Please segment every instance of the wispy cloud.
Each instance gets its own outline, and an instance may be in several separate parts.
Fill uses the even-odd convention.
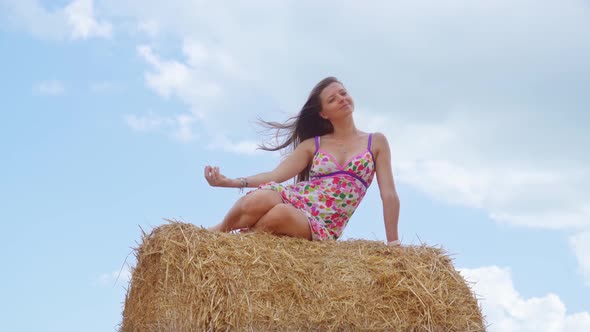
[[[198,134],[195,133],[194,128],[196,120],[194,116],[189,113],[172,116],[160,116],[151,112],[146,115],[138,115],[128,114],[123,117],[125,122],[134,130],[142,132],[156,132],[158,131],[167,132],[171,138],[183,143],[187,143],[193,141],[198,138]]]
[[[113,29],[111,23],[104,21],[98,21],[95,16],[93,0],[75,0],[65,7],[63,11],[67,20],[68,25],[71,27],[71,35],[73,39],[87,39],[91,37],[99,37],[108,38],[112,36],[112,31]]]
[[[491,331],[506,332],[516,331],[545,332],[561,331],[574,332],[590,331],[590,312],[583,312],[571,314],[567,312],[566,307],[557,295],[550,293],[542,297],[523,298],[514,287],[510,269],[493,266],[489,266],[472,269],[459,269],[461,273],[467,281],[473,283],[472,288],[480,300],[481,307]]]
[[[193,51],[187,55],[190,61],[186,62],[172,60],[162,60],[153,50],[151,46],[143,45],[137,48],[138,54],[147,62],[151,65],[154,70],[145,74],[145,79],[148,86],[161,96],[165,97],[169,97],[173,96],[178,97],[189,105],[198,105],[201,98],[207,98],[216,97],[221,94],[221,87],[216,83],[206,78],[196,66],[206,55],[206,51],[202,49],[198,50],[198,54],[196,48],[191,48],[185,51]]]
[[[216,134],[212,139],[210,144],[208,146],[209,149],[215,150],[220,149],[227,152],[239,154],[244,155],[259,155],[262,151],[258,149],[258,144],[255,142],[249,140],[233,141],[224,135]]]
[[[149,45],[141,45],[137,47],[137,54],[150,65],[150,69],[144,74],[146,85],[163,98],[176,98],[186,104],[189,112],[160,124],[173,123],[171,137],[181,142],[189,142],[195,140],[197,136],[192,129],[195,125],[206,125],[205,118],[212,116],[214,107],[209,107],[223,96],[224,90],[220,83],[220,75],[236,75],[240,74],[240,68],[231,56],[222,50],[209,47],[192,39],[184,39],[182,46],[183,59],[164,59]],[[224,141],[217,145],[225,150],[242,154],[247,153],[252,147],[244,143],[235,145]],[[230,116],[230,112],[226,112],[225,117]],[[221,114],[214,114],[216,118]],[[167,115],[162,117],[169,119]]]
[[[102,286],[107,287],[118,285],[128,286],[132,276],[131,269],[129,266],[125,265],[121,270],[111,271],[113,272],[102,273],[97,279],[98,283]]]
[[[49,11],[42,6],[38,0],[16,0],[14,1],[6,1],[0,2],[0,17],[6,18],[5,22],[26,31],[36,38],[51,40],[63,40],[67,38],[69,28],[68,28],[62,11]]]
[[[125,122],[133,129],[139,131],[150,131],[159,130],[163,126],[167,125],[171,125],[173,121],[169,118],[158,116],[150,113],[147,115],[140,116],[131,114],[132,115],[125,115],[124,118]]]
[[[140,21],[137,25],[137,29],[138,31],[146,34],[151,37],[155,37],[159,35],[160,31],[160,26],[158,21],[151,19],[153,20],[144,20]]]
[[[46,9],[38,0],[19,0],[17,1],[4,1],[0,3],[0,7],[3,11],[0,16],[6,16],[6,21],[17,27],[24,29],[37,38],[52,40],[65,40],[69,38],[75,40],[79,39],[100,38],[110,38],[113,34],[113,27],[111,23],[106,20],[99,20],[95,13],[95,9],[93,0],[74,0],[62,8],[51,10]]]
[[[554,229],[581,229],[590,228],[590,210],[587,206],[587,200],[590,195],[590,173],[583,163],[565,162],[580,157],[565,150],[544,145],[543,157],[536,155],[527,156],[539,141],[526,146],[518,137],[525,129],[512,127],[508,123],[501,125],[502,117],[493,118],[475,113],[465,113],[449,114],[428,122],[403,120],[393,115],[375,113],[362,109],[357,116],[361,126],[372,131],[382,131],[389,137],[395,169],[399,180],[414,186],[435,199],[459,205],[483,209],[494,219],[500,222],[527,227]],[[540,121],[531,119],[542,133],[554,125],[550,120]],[[497,135],[495,131],[496,126],[503,126],[503,135]],[[549,154],[556,158],[554,163]],[[562,143],[567,144],[567,137]]]
[[[190,142],[198,138],[193,129],[196,119],[193,115],[189,114],[182,114],[174,117],[175,127],[172,132],[172,137],[180,141],[185,143]]]
[[[66,90],[64,85],[61,81],[57,80],[49,80],[47,81],[43,81],[38,83],[33,86],[33,91],[38,94],[50,96],[56,96],[63,95]]]

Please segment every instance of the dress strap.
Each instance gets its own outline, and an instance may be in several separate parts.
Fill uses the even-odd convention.
[[[372,139],[373,135],[371,132],[369,135],[368,143],[368,147],[367,145],[368,150],[371,150],[372,143]]]
[[[320,138],[319,136],[315,136],[315,140],[316,150],[315,152],[316,154],[319,149],[320,145]]]

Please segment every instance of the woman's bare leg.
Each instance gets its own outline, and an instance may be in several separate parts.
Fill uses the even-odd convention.
[[[237,229],[253,227],[260,218],[268,212],[275,206],[282,203],[282,199],[280,194],[272,190],[257,190],[240,198],[228,212],[221,223],[210,228],[208,230],[227,232]]]
[[[276,205],[272,208],[253,225],[253,231],[268,232],[278,235],[283,235],[311,240],[312,238],[311,229],[306,215],[301,211],[289,204],[285,204],[281,203]]]

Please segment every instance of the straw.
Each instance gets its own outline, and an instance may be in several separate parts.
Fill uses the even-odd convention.
[[[423,245],[415,246],[389,247],[378,241],[357,240],[312,242],[306,240],[256,233],[234,234],[211,232],[191,224],[172,221],[153,230],[150,234],[143,233],[142,242],[135,250],[137,262],[127,291],[120,332],[139,331],[485,331],[484,321],[476,298],[443,249]]]

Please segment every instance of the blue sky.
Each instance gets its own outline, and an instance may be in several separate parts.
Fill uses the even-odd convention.
[[[257,117],[280,121],[297,112],[313,85],[327,75],[342,79],[356,102],[355,118],[359,129],[384,132],[390,141],[395,179],[402,204],[399,227],[402,243],[440,245],[452,254],[456,267],[472,282],[493,331],[584,331],[590,329],[590,160],[587,155],[590,96],[590,4],[586,1],[499,0],[494,2],[452,1],[298,1],[256,1],[240,6],[232,2],[180,1],[155,2],[106,0],[28,1],[0,0],[1,94],[0,149],[2,153],[0,197],[4,235],[0,245],[5,273],[0,276],[0,309],[3,313],[3,331],[111,331],[119,324],[129,273],[125,265],[135,263],[131,248],[140,240],[141,228],[148,231],[168,218],[209,226],[219,221],[239,196],[238,190],[208,187],[201,174],[205,164],[219,165],[226,176],[245,176],[272,169],[282,156],[254,150],[264,137],[255,123]],[[378,189],[374,185],[355,214],[343,237],[385,240]]]

